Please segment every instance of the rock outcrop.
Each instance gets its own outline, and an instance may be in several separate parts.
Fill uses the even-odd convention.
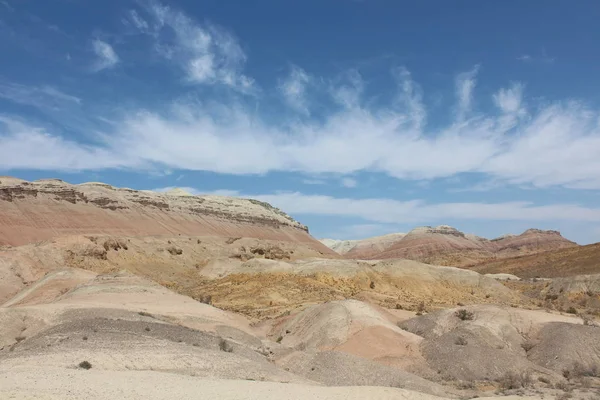
[[[334,254],[331,250],[310,236],[307,228],[280,210],[266,203],[255,200],[215,196],[193,196],[183,191],[173,191],[165,193],[118,188],[102,183],[91,182],[74,185],[56,179],[40,180],[31,182],[9,177],[0,177],[0,246],[5,245],[17,246],[67,235],[93,234],[127,236],[187,235],[194,236],[243,237],[301,243],[307,244],[323,254]]]

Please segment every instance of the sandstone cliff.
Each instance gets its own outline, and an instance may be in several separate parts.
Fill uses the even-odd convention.
[[[174,235],[232,237],[245,237],[307,244],[322,253],[330,255],[334,253],[309,235],[306,227],[278,209],[258,200],[213,196],[190,196],[180,192],[160,193],[112,187],[106,184],[93,182],[74,185],[56,179],[42,180],[31,182],[9,177],[0,177],[0,245],[16,246],[66,235],[97,234],[127,236],[143,236]]]

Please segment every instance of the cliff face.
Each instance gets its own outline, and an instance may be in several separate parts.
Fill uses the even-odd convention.
[[[164,193],[117,188],[101,183],[86,183],[74,185],[58,180],[43,180],[30,182],[8,177],[0,177],[0,245],[16,246],[66,235],[97,234],[128,236],[186,235],[191,236],[242,237],[305,243],[326,254],[334,254],[331,250],[310,236],[306,227],[278,209],[257,200],[212,196],[189,196],[178,192]]]
[[[389,240],[383,245],[372,238],[360,241],[351,249],[344,254],[344,258],[373,259],[381,259],[404,258],[434,264],[450,266],[464,266],[478,263],[482,261],[544,252],[550,250],[573,247],[578,245],[561,236],[558,231],[545,231],[537,229],[530,229],[519,235],[507,235],[491,240],[467,234],[447,225],[442,225],[435,227],[423,227],[415,228],[407,234],[385,235],[394,240]]]
[[[538,253],[546,251],[574,247],[578,246],[575,243],[561,236],[560,232],[553,230],[528,229],[528,230],[519,235],[509,235],[496,239],[490,241],[489,248],[495,253],[500,256],[505,257],[519,256]]]

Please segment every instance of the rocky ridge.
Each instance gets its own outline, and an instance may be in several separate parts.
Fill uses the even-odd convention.
[[[466,266],[476,264],[484,261],[539,253],[550,250],[577,247],[577,244],[562,237],[558,231],[550,230],[529,229],[519,235],[505,235],[495,239],[488,239],[464,233],[448,225],[441,225],[436,227],[427,226],[415,228],[406,234],[395,234],[355,241],[352,247],[342,254],[345,258],[364,259],[381,259],[404,258],[432,264],[451,266]],[[334,251],[336,246],[331,246]],[[327,244],[332,242],[322,242]]]
[[[183,191],[174,191],[165,193],[114,187],[97,181],[73,185],[57,179],[47,179],[31,182],[9,177],[0,177],[0,245],[16,246],[66,235],[99,234],[130,236],[182,235],[197,236],[242,237],[293,242],[306,243],[324,253],[335,254],[308,234],[308,228],[275,207],[257,200],[217,196],[193,196]]]

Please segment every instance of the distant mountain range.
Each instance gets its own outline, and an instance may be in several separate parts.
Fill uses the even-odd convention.
[[[578,247],[577,244],[565,238],[557,231],[549,230],[529,229],[519,235],[506,235],[493,239],[488,239],[473,235],[464,233],[448,225],[442,225],[435,227],[426,226],[416,228],[407,233],[396,233],[359,240],[348,240],[344,241],[322,238],[321,242],[346,258],[353,259],[384,259],[401,258],[414,260],[432,264],[451,266],[467,266],[477,264],[485,261],[539,253],[551,250]]]

